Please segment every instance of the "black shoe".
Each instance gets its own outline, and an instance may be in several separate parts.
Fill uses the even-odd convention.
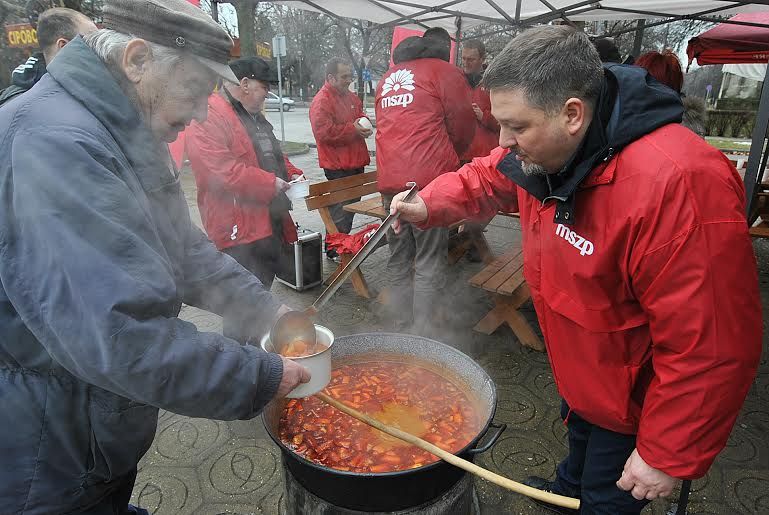
[[[326,258],[336,263],[340,263],[341,259],[338,253],[335,249],[331,249],[326,251]]]
[[[537,476],[528,476],[522,483],[535,489],[557,494],[564,495],[559,492],[553,492],[553,482]],[[567,515],[577,515],[580,511],[557,506],[532,498],[531,501],[542,507],[552,513]]]
[[[472,263],[479,263],[483,261],[479,252],[475,246],[473,246],[467,251],[466,256],[467,260]]]

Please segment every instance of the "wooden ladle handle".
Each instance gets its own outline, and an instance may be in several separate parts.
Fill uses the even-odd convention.
[[[458,457],[420,438],[396,428],[385,424],[334,399],[323,393],[316,393],[315,397],[356,419],[379,430],[422,449],[457,467],[472,473],[490,482],[517,493],[555,505],[576,510],[579,509],[580,500],[578,499],[559,495],[533,488],[499,475],[464,459]]]

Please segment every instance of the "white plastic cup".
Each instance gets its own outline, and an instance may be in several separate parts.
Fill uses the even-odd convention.
[[[357,120],[358,125],[365,129],[372,130],[373,130],[373,127],[369,119],[365,117],[362,117],[358,119]]]
[[[308,369],[311,375],[311,380],[307,383],[301,384],[285,396],[288,398],[301,398],[310,396],[323,390],[330,383],[332,366],[331,357],[331,348],[334,342],[334,335],[328,328],[315,324],[317,343],[326,346],[324,350],[308,356],[286,358],[292,360]],[[261,340],[261,348],[267,352],[275,352],[271,343],[268,332]]]
[[[297,200],[305,198],[309,195],[309,184],[310,184],[308,180],[299,181],[290,183],[289,189],[285,192],[288,198],[292,200]]]

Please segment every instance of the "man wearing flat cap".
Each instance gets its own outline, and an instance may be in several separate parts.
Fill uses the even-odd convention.
[[[283,154],[271,125],[261,113],[272,76],[268,62],[256,57],[246,57],[231,62],[230,67],[239,82],[225,84],[208,99],[208,117],[205,121],[193,122],[186,132],[186,149],[197,184],[198,196],[197,200],[204,226],[209,237],[217,247],[234,258],[257,277],[269,289],[276,274],[284,264],[284,248],[297,239],[297,231],[289,213],[291,204],[285,193],[289,181],[303,176],[303,172],[291,164]],[[248,338],[235,321],[224,318],[224,335],[242,341]]]
[[[139,460],[153,441],[159,408],[188,416],[228,420],[254,418],[271,398],[283,396],[310,376],[302,366],[214,333],[205,333],[178,318],[182,302],[236,319],[255,336],[264,332],[283,308],[253,275],[217,249],[192,222],[166,145],[193,120],[206,120],[208,98],[218,77],[236,81],[227,63],[233,40],[205,14],[184,0],[107,0],[104,6],[103,29],[72,41],[61,51],[37,86],[0,110],[0,238],[0,484],[0,512],[16,514],[126,514]]]

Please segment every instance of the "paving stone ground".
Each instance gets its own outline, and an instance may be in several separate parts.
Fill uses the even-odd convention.
[[[282,490],[279,451],[266,433],[259,418],[248,421],[226,422],[188,418],[165,412],[161,414],[153,446],[141,462],[133,500],[156,515],[281,514]],[[447,333],[442,341],[463,351],[481,364],[495,381],[499,397],[496,420],[508,424],[508,429],[495,447],[476,461],[481,465],[518,481],[531,474],[553,477],[556,464],[566,453],[565,429],[559,418],[559,399],[545,355],[523,348],[506,326],[489,337],[470,330],[491,306],[483,294],[465,283],[482,266],[464,260],[454,267],[458,323],[465,328]],[[769,372],[765,336],[763,360],[758,375],[727,446],[706,478],[694,482],[689,514],[768,514],[769,510]],[[320,320],[338,335],[387,330],[374,317],[373,304],[354,295],[350,285],[344,285]],[[482,514],[536,514],[545,513],[525,498],[476,479]],[[487,236],[493,250],[500,253],[512,242],[520,240],[520,227],[510,218],[498,217],[489,225]],[[763,312],[769,305],[769,244],[757,241],[755,248],[759,263]],[[386,247],[376,251],[362,267],[372,287],[383,287],[382,273],[389,253]],[[276,282],[272,292],[296,308],[310,305],[321,291],[317,288],[300,294]],[[185,306],[181,316],[207,331],[221,331],[221,320],[217,316]],[[323,180],[315,151],[291,159],[313,181]],[[294,218],[303,227],[320,231],[323,225],[316,213],[308,213],[301,201],[295,205]],[[194,183],[188,170],[184,172],[185,192],[194,219],[199,223]],[[644,513],[659,515],[667,512],[668,501],[653,502]],[[531,305],[526,310],[527,318],[537,323]],[[330,274],[335,265],[325,261],[325,275]],[[363,218],[356,218],[357,227],[369,222]]]

